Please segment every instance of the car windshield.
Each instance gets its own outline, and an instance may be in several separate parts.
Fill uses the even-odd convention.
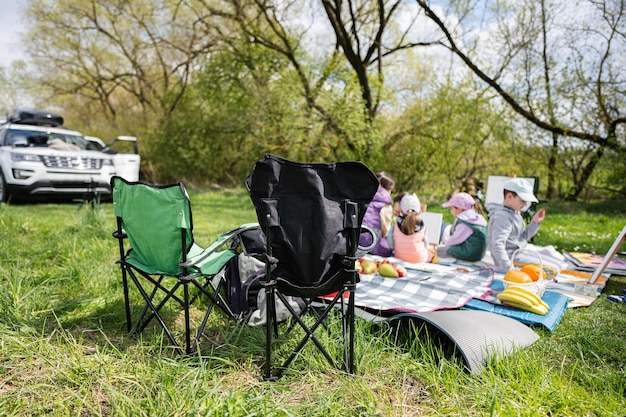
[[[12,128],[7,131],[5,142],[8,146],[40,146],[44,147],[50,144],[61,141],[67,144],[76,146],[81,150],[97,150],[97,147],[83,137],[69,132],[68,133],[53,131],[44,131]]]

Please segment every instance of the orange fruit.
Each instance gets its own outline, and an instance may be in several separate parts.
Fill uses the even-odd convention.
[[[538,264],[525,264],[521,269],[521,271],[526,273],[531,277],[532,281],[537,281],[544,278],[543,272]]]
[[[532,278],[525,272],[523,272],[519,270],[512,269],[505,274],[504,279],[505,281],[517,283],[528,283],[533,282]]]

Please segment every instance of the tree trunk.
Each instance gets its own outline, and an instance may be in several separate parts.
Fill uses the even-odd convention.
[[[590,178],[596,166],[601,159],[603,155],[605,147],[601,146],[593,153],[588,163],[582,167],[582,170],[580,170],[580,175],[574,178],[574,189],[572,193],[566,197],[566,200],[571,201],[577,201],[581,194],[583,193],[587,186]]]

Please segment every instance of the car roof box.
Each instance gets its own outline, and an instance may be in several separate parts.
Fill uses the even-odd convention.
[[[7,120],[12,123],[45,126],[58,127],[63,125],[64,121],[63,117],[57,114],[51,113],[46,111],[34,109],[17,109]]]

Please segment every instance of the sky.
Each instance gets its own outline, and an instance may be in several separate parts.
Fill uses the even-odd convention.
[[[23,58],[23,55],[20,51],[19,40],[19,36],[18,32],[23,30],[21,14],[22,7],[18,3],[24,3],[19,0],[0,0],[0,66],[5,68],[9,67],[14,60]]]

